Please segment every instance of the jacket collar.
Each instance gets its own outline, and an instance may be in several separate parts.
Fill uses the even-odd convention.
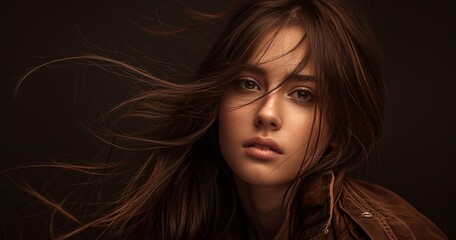
[[[288,239],[290,230],[293,232],[298,232],[305,233],[306,238],[310,238],[321,233],[327,233],[332,219],[335,205],[341,192],[345,173],[343,172],[329,172],[329,173],[315,177],[302,179],[298,184],[293,202],[291,204],[289,213],[284,220],[284,224],[281,228],[280,233],[275,239]]]

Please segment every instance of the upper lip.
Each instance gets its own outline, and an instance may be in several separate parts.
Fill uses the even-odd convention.
[[[274,151],[280,154],[284,154],[283,153],[277,142],[270,138],[266,137],[255,137],[246,141],[243,145],[243,147],[250,147],[256,145],[266,146],[270,148]]]

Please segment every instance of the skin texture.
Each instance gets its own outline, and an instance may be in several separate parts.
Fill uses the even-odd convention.
[[[274,30],[265,36],[264,40],[258,47],[249,63],[252,67],[248,67],[239,75],[237,84],[227,93],[221,104],[219,112],[219,131],[221,151],[227,163],[233,171],[237,189],[245,210],[250,221],[251,237],[258,239],[269,239],[273,237],[280,227],[285,213],[283,202],[287,190],[301,170],[315,163],[315,158],[310,156],[319,156],[326,145],[327,133],[324,121],[318,126],[319,119],[313,119],[320,115],[316,112],[315,95],[315,81],[312,77],[312,67],[309,63],[298,75],[277,88],[293,71],[305,55],[307,47],[305,41],[300,43],[304,33],[301,28],[290,26],[278,31]],[[256,145],[248,145],[250,139],[272,139],[281,150],[271,152],[263,147]],[[319,133],[319,144],[315,143]],[[260,97],[272,90],[264,98]],[[259,155],[249,153],[259,151]]]

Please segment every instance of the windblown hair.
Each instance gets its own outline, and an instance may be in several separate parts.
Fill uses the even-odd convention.
[[[146,71],[114,60],[100,57],[86,57],[85,60],[102,62],[116,66],[146,86],[144,93],[120,104],[112,111],[129,110],[116,121],[118,127],[115,131],[116,140],[115,147],[135,149],[145,157],[135,161],[136,167],[128,183],[110,210],[58,238],[65,239],[90,229],[97,228],[122,238],[161,239],[238,239],[245,231],[245,220],[233,182],[232,175],[220,152],[217,121],[219,103],[227,90],[231,87],[259,44],[268,33],[293,25],[301,27],[305,33],[302,41],[308,45],[306,56],[294,71],[298,72],[311,62],[316,75],[317,106],[323,118],[327,120],[330,127],[331,138],[337,142],[337,147],[329,150],[310,168],[302,172],[298,178],[353,168],[366,159],[381,134],[383,113],[386,102],[386,89],[381,69],[382,64],[378,46],[366,19],[339,0],[251,0],[238,9],[201,64],[194,77],[183,83],[175,83],[157,78]]]

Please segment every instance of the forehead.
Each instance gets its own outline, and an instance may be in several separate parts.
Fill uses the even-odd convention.
[[[307,51],[307,45],[304,37],[305,33],[303,29],[297,26],[287,26],[280,29],[272,29],[267,32],[256,47],[249,62],[250,64],[267,65],[265,66],[274,65],[293,68],[297,66],[302,60],[304,58]]]

